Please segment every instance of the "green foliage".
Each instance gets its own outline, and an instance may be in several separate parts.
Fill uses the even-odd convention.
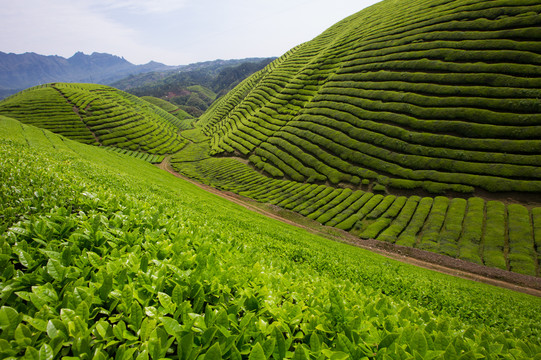
[[[460,258],[481,264],[482,262],[480,256],[480,246],[483,233],[483,227],[485,215],[484,214],[485,201],[483,199],[474,197],[469,199],[468,198],[467,211],[464,221],[462,234],[459,240]]]
[[[385,1],[339,22],[316,38],[293,49],[261,71],[251,76],[202,116],[201,125],[212,140],[214,151],[224,150],[223,143],[227,143],[228,151],[264,157],[287,177],[296,181],[320,181],[300,171],[299,166],[326,177],[333,184],[355,184],[354,179],[378,180],[371,190],[378,192],[403,190],[412,196],[420,190],[434,195],[471,194],[480,189],[492,192],[519,192],[536,193],[541,191],[540,112],[539,98],[541,94],[538,24],[534,14],[538,11],[535,1],[509,6],[508,2],[479,1],[474,3],[461,0],[455,5],[430,1],[414,3]]]
[[[84,143],[107,146],[160,155],[177,152],[187,143],[176,133],[180,126],[178,119],[164,110],[134,96],[106,86],[90,84],[77,84],[56,83],[29,89],[0,102],[0,112],[28,124],[35,125]]]
[[[486,219],[485,230],[483,240],[483,261],[485,265],[503,269],[507,269],[507,265],[504,256],[504,252],[506,233],[506,211],[505,206],[503,203],[496,201],[488,201],[486,205]]]
[[[499,353],[502,357],[529,358],[541,351],[539,305],[537,298],[455,278],[400,263],[354,247],[330,241],[255,214],[198,189],[144,162],[60,138],[3,118],[0,146],[1,213],[2,228],[0,234],[1,267],[0,350],[2,357],[68,358],[179,359],[258,359],[361,358],[375,355],[393,358],[450,354],[472,354],[478,358]],[[384,214],[398,211],[391,205]]]

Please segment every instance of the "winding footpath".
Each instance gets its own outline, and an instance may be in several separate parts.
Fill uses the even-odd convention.
[[[481,265],[422,250],[397,245],[374,240],[363,240],[345,231],[340,230],[326,227],[314,221],[310,221],[310,227],[282,216],[270,209],[265,209],[254,204],[259,204],[252,200],[230,192],[220,190],[215,188],[195,181],[176,172],[170,165],[170,159],[168,155],[157,167],[175,176],[191,183],[202,189],[235,203],[249,210],[254,211],[267,217],[301,228],[315,234],[332,240],[346,243],[381,254],[385,257],[442,273],[521,292],[535,296],[541,297],[541,278],[534,277],[515,273],[499,269],[491,268]],[[288,212],[294,217],[301,217],[295,213]],[[283,212],[288,210],[279,209]]]

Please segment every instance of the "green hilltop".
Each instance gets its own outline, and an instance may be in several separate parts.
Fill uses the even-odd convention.
[[[311,41],[298,46],[244,81],[225,96],[217,100],[199,120],[196,126],[211,139],[205,156],[200,155],[202,144],[191,144],[170,159],[176,170],[200,181],[296,212],[329,226],[337,227],[362,237],[432,251],[489,266],[535,276],[540,276],[541,240],[541,18],[541,2],[528,0],[392,1],[383,1],[341,21]],[[194,154],[198,162],[188,162]]]
[[[83,84],[53,83],[28,89],[12,96],[0,102],[0,114],[19,120],[24,123],[44,128],[54,132],[84,143],[145,153],[161,155],[178,152],[186,143],[177,133],[183,125],[183,120],[152,104],[128,93],[103,85]]]

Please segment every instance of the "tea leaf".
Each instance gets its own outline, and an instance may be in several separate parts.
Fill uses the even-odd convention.
[[[170,336],[178,336],[182,330],[182,328],[178,321],[172,318],[168,317],[160,317],[159,319],[162,323],[164,326],[164,328]]]
[[[47,344],[43,344],[40,349],[39,352],[39,360],[51,360],[54,358],[54,354],[52,348]]]
[[[249,360],[266,360],[266,356],[264,351],[260,343],[257,343],[252,349],[249,356]]]
[[[219,343],[216,343],[209,348],[209,349],[205,354],[205,360],[221,360],[222,358],[222,354]]]
[[[10,307],[6,306],[2,306],[0,309],[0,329],[5,330],[3,331],[13,330],[17,327],[21,320],[21,317],[18,312],[14,309]]]

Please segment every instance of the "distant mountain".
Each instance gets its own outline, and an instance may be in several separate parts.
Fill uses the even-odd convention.
[[[110,84],[109,85],[124,91],[134,91],[146,96],[147,86],[154,87],[158,86],[162,88],[168,84],[167,86],[174,86],[173,83],[182,83],[181,86],[198,85],[202,85],[210,87],[212,82],[218,77],[224,77],[224,74],[219,73],[238,67],[244,69],[244,71],[234,70],[238,74],[244,72],[243,78],[260,69],[276,58],[245,58],[243,59],[236,59],[224,60],[220,59],[211,61],[200,62],[187,65],[182,65],[173,70],[167,71],[155,71],[137,74],[133,74],[127,77]]]
[[[110,85],[138,96],[150,96],[169,101],[196,118],[199,116],[213,103],[215,99],[225,94],[243,80],[252,74],[268,65],[274,58],[248,58],[244,59],[208,61],[182,66],[175,70],[163,72],[153,72],[129,76]]]
[[[109,54],[95,52],[90,55],[78,52],[68,59],[58,56],[46,56],[33,53],[17,54],[0,52],[0,98],[35,85],[53,82],[87,82],[103,84],[109,84],[132,74],[138,74],[146,72],[172,70],[178,68],[154,62],[142,65],[135,65],[121,57]]]

